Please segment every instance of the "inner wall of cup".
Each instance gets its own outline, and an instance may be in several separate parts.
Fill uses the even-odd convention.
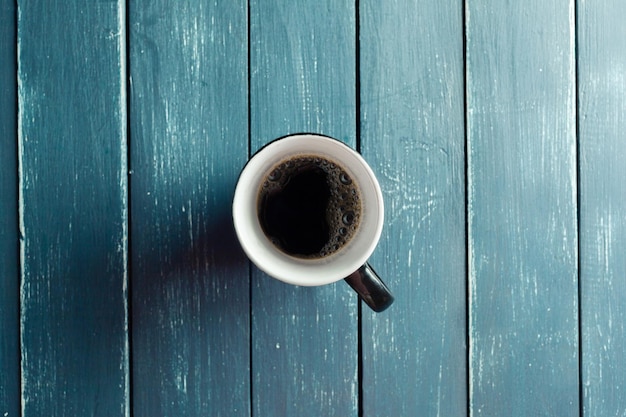
[[[314,140],[307,138],[299,138],[287,143],[285,139],[279,140],[260,151],[247,165],[240,180],[246,185],[240,192],[246,196],[246,215],[240,211],[236,216],[244,215],[247,220],[243,226],[238,228],[244,249],[252,261],[261,269],[275,278],[298,285],[320,285],[342,279],[360,267],[371,254],[378,240],[382,226],[382,201],[380,201],[380,190],[371,170],[357,153],[334,139]],[[264,178],[279,162],[300,155],[317,155],[336,162],[344,168],[353,181],[357,182],[361,191],[362,205],[361,219],[359,227],[350,241],[336,252],[326,257],[317,259],[303,259],[288,255],[277,248],[263,232],[258,216],[257,202],[258,194]]]

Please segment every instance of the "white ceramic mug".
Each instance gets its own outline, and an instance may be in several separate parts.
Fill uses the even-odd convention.
[[[374,311],[383,311],[393,302],[393,297],[385,285],[367,263],[379,240],[383,226],[384,216],[383,196],[378,182],[372,170],[358,153],[338,140],[329,137],[313,134],[298,134],[277,139],[261,149],[250,159],[241,172],[236,188],[233,203],[233,221],[240,244],[251,261],[260,269],[272,277],[287,283],[304,286],[324,285],[345,279]],[[337,250],[326,256],[304,258],[287,252],[276,244],[274,239],[267,235],[259,215],[259,198],[263,184],[267,184],[268,176],[286,161],[305,156],[330,161],[346,173],[359,191],[360,208],[358,225],[354,229],[350,239]]]

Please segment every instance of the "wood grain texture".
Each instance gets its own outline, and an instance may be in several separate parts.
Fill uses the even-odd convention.
[[[330,135],[355,147],[355,16],[354,1],[268,1],[252,0],[250,4],[251,83],[250,88],[252,153],[271,140],[291,133],[312,132]],[[296,287],[276,281],[254,268],[252,276],[252,352],[253,416],[356,416],[358,412],[358,381],[357,298],[343,281],[323,287]]]
[[[20,407],[19,324],[19,251],[18,226],[17,153],[17,118],[16,27],[16,5],[14,1],[0,0],[0,185],[0,416],[18,416]]]
[[[574,9],[572,1],[542,0],[527,2],[468,2],[466,11],[468,155],[470,320],[470,406],[472,415],[503,416],[550,416],[579,415],[578,359],[577,242],[574,32]]]
[[[22,352],[22,416],[128,416],[129,406],[127,317],[127,250],[125,56],[124,3],[19,1],[18,35],[19,65],[20,226],[23,239],[21,250],[22,264],[21,310]]]
[[[0,0],[0,416],[343,416],[626,416],[626,324],[626,214],[626,5],[617,0],[435,1],[318,0],[152,1]],[[386,219],[382,239],[370,262],[396,295],[396,302],[382,314],[371,313],[344,282],[316,288],[285,285],[252,268],[237,243],[231,223],[231,202],[237,176],[250,154],[278,136],[310,131],[335,137],[359,149],[379,177],[385,197]]]
[[[363,308],[363,416],[413,416],[416,411],[425,416],[463,416],[467,411],[465,196],[463,33],[462,1],[443,3],[437,1],[403,2],[360,1],[361,153],[371,164],[381,183],[385,199],[386,218],[383,236],[371,262],[396,295],[396,302],[384,314],[374,314]]]
[[[230,212],[232,197],[237,176],[247,157],[248,132],[247,93],[247,8],[245,2],[184,1],[131,1],[129,16],[130,22],[131,112],[132,278],[133,414],[137,416],[248,416],[249,407],[249,272],[247,260],[236,243]]]
[[[580,197],[581,323],[583,408],[585,416],[626,416],[626,375],[624,364],[626,353],[626,306],[624,302],[626,291],[626,125],[626,28],[626,3],[619,1],[578,1],[578,52],[580,175]]]

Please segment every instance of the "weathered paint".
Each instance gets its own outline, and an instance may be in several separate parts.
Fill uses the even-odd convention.
[[[19,0],[0,4],[0,412],[0,417],[51,415],[241,415],[514,415],[625,415],[624,387],[626,262],[625,128],[626,60],[625,6],[615,0],[555,0],[524,2],[392,2],[271,1],[203,2],[132,1],[127,17],[124,2],[52,2]],[[396,303],[381,315],[359,310],[356,296],[344,282],[320,288],[292,287],[250,269],[231,228],[230,203],[237,175],[250,154],[273,138],[305,130],[330,135],[359,148],[380,178],[386,200],[387,219],[381,243],[370,261],[396,294]]]
[[[581,320],[583,411],[585,416],[626,416],[626,373],[624,369],[626,354],[626,306],[625,302],[626,286],[626,56],[626,4],[621,1],[578,1],[578,56],[580,196],[580,274]]]
[[[542,1],[526,2],[468,2],[466,12],[468,175],[470,359],[470,413],[475,416],[549,416],[578,415],[578,337],[576,163],[575,110],[574,9],[572,1]]]
[[[355,64],[355,10],[353,1],[293,1],[289,0],[255,1],[250,2],[251,19],[250,34],[250,65],[251,153],[269,141],[290,133],[315,132],[331,136],[355,146],[356,91]],[[323,287],[294,287],[275,280],[254,269],[252,275],[252,381],[253,416],[358,416],[358,379],[357,298],[347,284],[340,282]]]
[[[230,215],[230,206],[237,176],[248,155],[247,100],[247,8],[245,2],[181,2],[164,0],[131,2],[129,11],[131,98],[131,183],[133,416],[249,416],[249,264],[236,243]]]
[[[371,262],[396,295],[396,302],[384,314],[374,314],[363,308],[362,342],[363,350],[363,416],[405,416],[417,414],[431,416],[464,416],[467,411],[466,327],[465,168],[463,34],[463,10],[461,1],[384,2],[360,1],[360,88],[361,151],[378,175],[385,196],[386,221],[380,245]]]
[[[21,331],[22,413],[23,417],[83,415],[129,416],[129,360],[127,330],[127,244],[125,16],[122,2],[99,3],[72,1],[51,3],[43,1],[18,1],[18,41],[20,193],[20,232],[22,236]]]
[[[17,139],[16,36],[16,3],[11,0],[1,0],[0,5],[0,416],[18,416],[20,404],[19,325],[19,242],[18,236]]]

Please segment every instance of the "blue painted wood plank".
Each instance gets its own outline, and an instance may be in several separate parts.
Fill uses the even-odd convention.
[[[129,391],[127,317],[127,256],[125,47],[124,2],[99,3],[71,1],[53,3],[42,1],[18,1],[19,95],[20,211],[22,274],[21,299],[22,369],[22,413],[23,417],[82,415],[129,416]]]
[[[253,152],[272,139],[296,132],[313,132],[330,135],[355,147],[355,58],[355,16],[354,1],[254,1],[250,1],[251,104],[251,140]],[[341,282],[322,287],[295,287],[275,280],[254,269],[252,275],[252,379],[253,416],[356,416],[358,412],[358,359],[357,298],[346,284]]]
[[[474,415],[503,416],[550,416],[579,415],[577,264],[577,200],[575,112],[574,9],[572,1],[542,0],[525,2],[468,1],[466,11],[468,174],[470,345],[470,412]]]
[[[250,414],[249,321],[249,266],[236,241],[231,218],[231,203],[238,172],[246,161],[248,140],[247,85],[247,7],[245,2],[181,1],[131,1],[129,14],[130,34],[131,109],[132,305],[133,410],[134,416],[246,416]]]
[[[19,321],[19,258],[17,166],[17,104],[16,21],[16,5],[14,1],[1,0],[0,5],[0,182],[0,416],[19,416],[20,408]]]
[[[626,372],[624,360],[626,356],[626,305],[623,298],[626,293],[626,146],[626,25],[626,3],[619,1],[578,1],[578,44],[580,201],[581,325],[583,406],[584,416],[626,416]]]
[[[379,177],[386,202],[386,221],[381,242],[371,261],[396,294],[396,302],[384,314],[376,314],[363,309],[363,414],[373,416],[392,416],[423,415],[464,416],[467,411],[465,168],[463,32],[462,1],[443,3],[437,1],[403,2],[381,2],[375,1],[360,1],[360,77],[361,151]]]

